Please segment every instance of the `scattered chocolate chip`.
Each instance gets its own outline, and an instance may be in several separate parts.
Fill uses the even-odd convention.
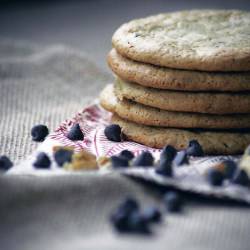
[[[128,219],[130,215],[123,210],[117,210],[111,214],[111,216],[110,220],[112,224],[117,231],[122,233],[127,232],[131,231],[130,230],[129,226]]]
[[[47,136],[49,134],[49,130],[48,130],[47,126],[40,124],[39,125],[35,125],[31,130],[31,134],[33,141],[40,142],[44,140]]]
[[[124,209],[125,210],[130,213],[131,212],[132,212],[139,209],[139,204],[137,200],[135,198],[131,197],[126,197],[122,203],[120,204],[120,208]]]
[[[174,191],[170,191],[165,194],[163,198],[164,203],[167,210],[167,211],[172,212],[177,212],[181,211],[181,207],[183,202],[182,201],[181,197],[178,193]]]
[[[67,138],[73,141],[82,140],[84,140],[84,136],[83,132],[82,132],[79,124],[77,123],[78,124],[74,124],[70,129],[66,136],[67,136]]]
[[[230,179],[234,176],[235,172],[237,169],[237,165],[234,161],[230,160],[226,160],[221,163],[224,165],[224,176],[226,179]]]
[[[124,167],[128,167],[129,165],[128,159],[122,156],[112,156],[111,159],[112,167],[115,168]]]
[[[42,152],[38,154],[34,163],[33,164],[34,167],[42,169],[46,169],[50,168],[51,162],[49,158],[46,153]]]
[[[0,156],[0,171],[8,171],[13,165],[12,161],[6,156],[4,155],[2,156]]]
[[[152,155],[149,151],[143,151],[141,154],[134,159],[132,164],[134,165],[132,166],[140,166],[142,167],[153,166],[154,162],[154,159]]]
[[[174,163],[176,166],[180,166],[185,164],[189,164],[188,156],[186,150],[181,150],[183,151],[178,152],[175,158],[174,159]]]
[[[207,174],[206,172],[208,182],[212,185],[215,186],[221,186],[223,183],[224,177],[222,172],[217,169],[213,168],[209,168],[211,169],[208,169]]]
[[[150,233],[149,226],[149,221],[144,217],[142,213],[140,213],[139,206],[138,202],[133,198],[126,198],[111,215],[111,222],[116,230],[119,232],[124,233],[133,233],[148,234]]]
[[[63,166],[64,163],[70,163],[72,160],[73,151],[64,149],[61,149],[57,150],[54,154],[54,158],[59,167]]]
[[[121,127],[119,125],[115,124],[112,124],[108,126],[104,129],[104,133],[107,138],[108,139],[115,142],[121,142],[122,140],[122,136]]]
[[[176,149],[172,146],[170,145],[166,145],[163,149],[160,155],[160,161],[161,161],[164,160],[162,161],[168,160],[166,161],[172,162],[175,157],[177,153]]]
[[[124,150],[120,152],[120,156],[124,157],[128,160],[130,161],[131,160],[134,158],[134,154],[130,151],[128,150]]]
[[[127,232],[131,231],[131,229],[129,223],[129,218],[133,212],[138,211],[139,209],[139,205],[137,201],[132,197],[128,197],[123,200],[111,215],[111,221],[115,228],[116,229],[120,232]]]
[[[157,223],[161,221],[162,217],[161,213],[159,209],[155,207],[147,207],[142,213],[142,215],[147,222],[152,223]]]
[[[244,186],[249,186],[250,182],[248,175],[246,171],[242,169],[238,169],[240,170],[236,171],[235,175],[233,177],[232,181],[235,185],[236,184]]]
[[[165,177],[172,177],[173,175],[172,163],[166,158],[167,159],[162,159],[159,164],[156,168],[155,171],[156,173]]]
[[[204,152],[202,148],[202,147],[197,140],[193,140],[189,141],[189,144],[187,149],[186,150],[186,151],[189,157],[190,156],[196,156],[196,157],[200,156],[204,156]]]
[[[128,224],[131,231],[135,233],[144,234],[150,234],[151,232],[149,227],[149,223],[139,211],[134,211],[128,218]]]

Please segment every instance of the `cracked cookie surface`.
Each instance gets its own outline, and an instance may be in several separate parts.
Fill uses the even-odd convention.
[[[121,26],[114,34],[112,38],[112,43],[118,52],[123,55],[134,60],[172,68],[183,69],[192,69],[206,71],[250,71],[250,12],[234,10],[192,10],[190,11],[183,11],[161,14],[131,21]]]

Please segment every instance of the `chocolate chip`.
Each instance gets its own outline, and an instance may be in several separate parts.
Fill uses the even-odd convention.
[[[64,163],[68,163],[72,161],[72,159],[73,151],[64,149],[60,149],[58,150],[54,153],[54,157],[56,162],[60,167],[63,166]]]
[[[204,152],[202,148],[202,147],[197,140],[192,140],[188,142],[190,143],[189,144],[187,149],[186,150],[186,151],[189,157],[190,156],[204,156]]]
[[[210,168],[207,172],[207,179],[210,184],[214,186],[221,186],[223,183],[224,177],[222,172],[214,168]]]
[[[145,151],[143,152],[133,160],[133,166],[140,166],[142,167],[153,166],[154,160],[154,159],[152,155],[149,151]]]
[[[128,167],[129,165],[128,159],[122,156],[113,156],[111,157],[112,167],[115,168],[124,167]]]
[[[75,124],[72,126],[67,134],[67,138],[73,141],[82,140],[84,140],[84,136],[83,132],[82,132],[79,124],[77,124],[79,123]]]
[[[42,152],[38,154],[34,163],[33,164],[34,167],[42,169],[46,169],[50,168],[51,162],[49,158],[46,153]]]
[[[172,212],[177,212],[181,211],[181,207],[183,202],[182,201],[181,197],[178,193],[174,191],[170,191],[165,194],[163,198],[164,203],[167,210],[167,211]]]
[[[108,126],[104,129],[104,133],[107,138],[108,139],[115,142],[121,142],[122,140],[122,136],[121,127],[119,125],[115,124],[112,124]]]
[[[46,138],[49,133],[49,131],[47,127],[47,126],[40,124],[39,125],[35,125],[31,130],[31,134],[33,141],[41,142],[42,141]]]
[[[160,161],[162,160],[166,160],[170,162],[172,162],[175,157],[177,153],[176,149],[172,146],[170,145],[166,145],[163,149],[160,155]]]
[[[119,155],[124,157],[129,160],[132,160],[134,158],[134,154],[130,151],[128,150],[125,150],[121,151]]]
[[[236,184],[244,186],[249,186],[250,182],[248,175],[245,170],[241,169],[240,169],[237,171],[236,172],[232,180],[233,183]]]
[[[157,167],[156,166],[155,172],[160,175],[167,177],[172,177],[173,175],[172,163],[168,161],[167,157],[166,159],[162,159]]]
[[[185,164],[189,164],[188,156],[186,150],[181,150],[183,151],[178,152],[175,158],[174,159],[174,163],[176,166],[180,166]]]
[[[12,161],[6,156],[4,155],[2,156],[0,156],[0,171],[6,171],[10,169],[13,165]]]

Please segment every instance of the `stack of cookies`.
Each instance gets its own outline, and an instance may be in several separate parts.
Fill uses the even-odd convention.
[[[180,150],[186,147],[190,140],[198,140],[206,154],[241,154],[250,141],[250,12],[236,11],[193,10],[162,14],[132,21],[121,26],[112,37],[113,48],[108,55],[108,64],[116,76],[115,83],[106,87],[101,94],[101,105],[107,110],[113,113],[113,122],[120,125],[127,139],[141,143],[151,147],[161,148],[169,144]]]

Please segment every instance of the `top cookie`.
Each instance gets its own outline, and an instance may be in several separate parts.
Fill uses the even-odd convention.
[[[121,26],[114,34],[112,40],[113,45],[120,54],[134,60],[172,68],[200,70],[207,71],[250,71],[250,12],[239,11],[235,10],[193,10],[191,11],[183,11],[158,15],[132,21]]]

